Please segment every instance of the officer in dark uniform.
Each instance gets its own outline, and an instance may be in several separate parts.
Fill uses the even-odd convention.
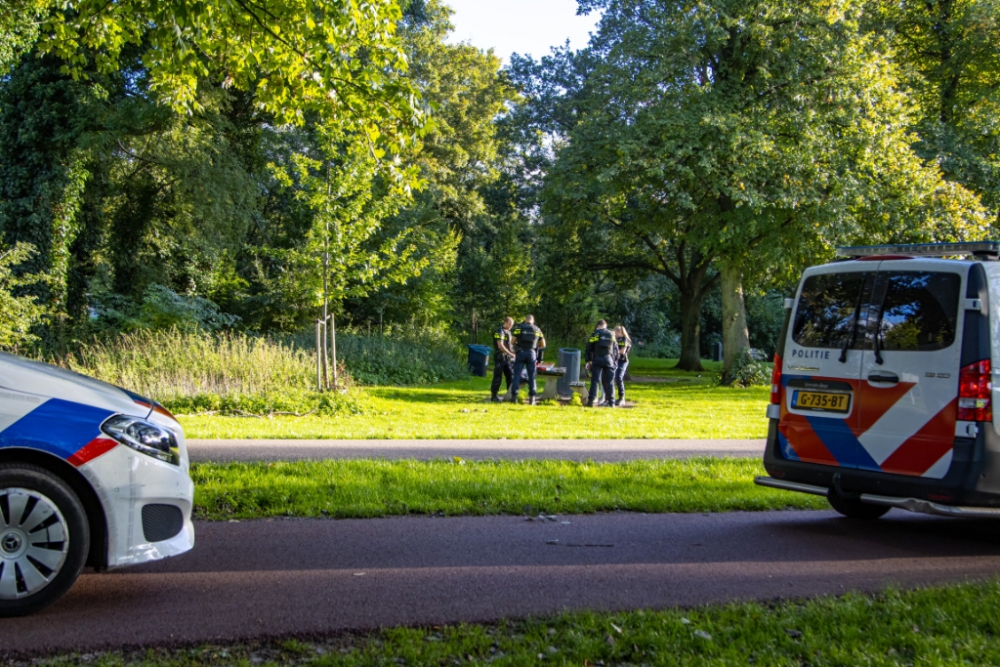
[[[494,362],[495,360],[494,373],[491,386],[491,402],[500,403],[498,395],[502,378],[506,380],[506,388],[510,389],[512,382],[512,362],[515,357],[510,330],[514,323],[512,317],[506,317],[502,325],[493,333]]]
[[[591,383],[590,387],[588,405],[594,408],[598,390],[598,383],[603,387],[604,401],[600,406],[609,407],[614,407],[614,398],[612,381],[615,371],[618,352],[618,346],[613,332],[607,329],[607,323],[603,319],[598,322],[595,330],[589,339],[585,350],[586,368],[591,374]]]
[[[540,347],[545,348],[545,341],[543,333],[534,323],[534,315],[527,315],[524,322],[513,327],[511,331],[511,336],[517,349],[513,371],[513,382],[511,392],[512,402],[516,403],[520,382],[522,369],[526,369],[529,388],[529,404],[534,405],[537,391],[536,382],[536,350]]]

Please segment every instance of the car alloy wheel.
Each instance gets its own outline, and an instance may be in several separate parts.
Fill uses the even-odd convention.
[[[0,618],[25,615],[38,612],[62,597],[79,577],[90,551],[90,527],[86,512],[78,496],[63,479],[50,471],[29,463],[9,462],[0,464]]]
[[[15,600],[34,595],[49,585],[65,565],[70,544],[70,537],[65,518],[56,503],[38,491],[22,488],[9,488],[0,490],[0,600]]]

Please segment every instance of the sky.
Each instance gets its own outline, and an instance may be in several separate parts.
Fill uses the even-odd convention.
[[[537,59],[549,53],[550,47],[562,45],[568,38],[573,49],[585,48],[589,38],[588,33],[595,30],[598,17],[596,13],[586,16],[576,16],[577,0],[444,0],[454,11],[452,18],[455,29],[448,41],[452,43],[466,42],[485,50],[491,48],[507,65],[511,53],[529,54]]]

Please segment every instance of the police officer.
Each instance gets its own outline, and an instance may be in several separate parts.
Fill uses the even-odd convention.
[[[529,314],[525,317],[525,321],[514,326],[511,330],[510,334],[517,349],[513,371],[513,382],[511,390],[512,402],[517,402],[517,396],[519,389],[522,369],[526,369],[529,388],[529,404],[534,406],[537,392],[536,381],[536,350],[545,347],[545,341],[543,333],[534,323],[534,316]]]
[[[515,356],[513,349],[512,340],[510,331],[514,323],[513,318],[507,316],[502,325],[493,333],[494,359],[495,363],[491,389],[491,402],[496,403],[502,402],[498,395],[502,378],[506,380],[506,388],[510,389],[512,382],[512,363]]]
[[[617,393],[618,398],[614,401],[616,406],[624,405],[625,400],[625,395],[624,378],[626,374],[629,363],[628,355],[632,346],[632,341],[627,331],[623,325],[618,325],[613,329],[618,349],[618,356],[616,369],[614,373],[614,387]]]
[[[591,382],[588,405],[594,408],[599,384],[603,387],[604,401],[600,406],[609,407],[614,407],[614,397],[612,383],[615,370],[618,351],[618,347],[613,332],[607,329],[607,322],[601,318],[589,339],[585,350],[586,368],[591,374]]]

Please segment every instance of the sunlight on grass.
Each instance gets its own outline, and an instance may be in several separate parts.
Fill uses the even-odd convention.
[[[627,385],[627,398],[636,406],[623,409],[593,409],[552,404],[539,406],[489,404],[489,378],[473,378],[423,387],[366,387],[359,401],[364,414],[323,417],[279,417],[266,419],[214,416],[181,416],[188,439],[260,438],[419,439],[568,438],[766,438],[767,424],[764,414],[769,395],[766,387],[746,389],[712,386],[709,371],[700,374],[668,370],[669,360],[637,360],[638,371],[653,377],[669,377],[677,382],[635,383]]]
[[[706,512],[828,508],[825,499],[755,486],[752,478],[765,472],[758,460],[699,458],[685,460],[641,461],[606,463],[555,461],[438,461],[336,460],[278,463],[193,464],[191,473],[196,485],[196,517],[214,520],[286,516],[354,518],[412,514],[476,515],[553,513],[572,514],[619,510],[646,512]]]
[[[580,665],[684,665],[723,667],[752,665],[825,666],[1000,665],[1000,615],[987,612],[1000,606],[1000,582],[993,581],[907,591],[893,590],[875,594],[854,593],[805,601],[748,602],[683,609],[564,613],[556,616],[505,620],[494,623],[392,628],[369,633],[338,634],[325,638],[253,642],[174,649],[155,649],[92,655],[98,665],[188,667],[207,665],[294,664],[315,667],[375,667],[381,665],[476,665],[514,666],[541,664]],[[68,656],[36,660],[33,665],[66,665]]]

